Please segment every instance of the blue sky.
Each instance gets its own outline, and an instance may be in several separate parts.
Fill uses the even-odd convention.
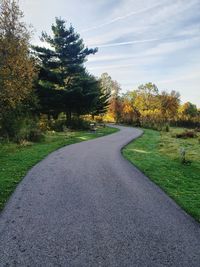
[[[183,102],[189,101],[200,107],[200,0],[84,0],[59,0],[55,1],[43,0],[20,0],[20,5],[25,15],[25,19],[28,24],[32,24],[35,30],[33,41],[36,45],[40,43],[39,38],[42,30],[49,32],[55,17],[61,17],[65,19],[74,26],[76,30],[81,36],[88,47],[99,47],[98,53],[89,57],[87,64],[87,69],[98,77],[104,72],[108,72],[112,77],[120,83],[124,93],[127,90],[136,89],[141,83],[152,82],[156,84],[160,90],[175,90],[179,91]]]

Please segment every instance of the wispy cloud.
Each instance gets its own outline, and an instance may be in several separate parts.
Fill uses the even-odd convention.
[[[140,43],[155,42],[160,40],[158,39],[148,39],[144,40],[137,40],[125,42],[114,43],[110,43],[106,44],[98,45],[99,48],[104,48],[111,47],[122,46],[136,44]]]
[[[119,61],[128,60],[134,59],[135,61],[138,59],[145,58],[147,62],[148,61],[148,57],[152,57],[153,56],[155,58],[161,56],[163,57],[168,56],[173,53],[180,52],[190,47],[194,47],[195,43],[198,46],[200,43],[200,36],[198,37],[193,37],[193,38],[189,36],[187,39],[183,39],[177,40],[178,39],[170,40],[164,40],[163,38],[162,42],[156,42],[159,40],[143,40],[142,44],[143,43],[150,41],[155,41],[156,43],[154,47],[149,49],[149,48],[146,49],[137,54],[127,54],[123,53],[117,54],[111,55],[113,54],[102,55],[102,56],[97,54],[93,57],[89,58],[89,63],[96,63],[98,64],[102,62],[106,63],[109,62],[115,62],[119,63]],[[137,43],[141,43],[138,41],[133,41],[135,42],[119,43],[122,45],[127,45]],[[115,44],[110,45],[115,47]]]
[[[134,63],[130,63],[128,64],[119,64],[115,65],[117,64],[102,66],[103,65],[94,66],[90,66],[88,67],[90,71],[91,70],[96,70],[101,69],[102,71],[106,69],[106,70],[111,69],[116,69],[127,68],[135,66],[137,66],[136,62],[134,65]]]
[[[93,74],[97,76],[106,71],[121,84],[123,89],[133,89],[138,84],[150,81],[157,83],[161,89],[171,88],[180,91],[187,100],[194,101],[200,101],[200,93],[199,89],[200,79],[198,70],[200,69],[200,0],[133,0],[102,0],[100,1],[88,0],[83,5],[81,0],[60,0],[59,5],[54,1],[45,0],[41,1],[37,0],[19,0],[23,5],[27,21],[35,26],[39,36],[42,30],[48,31],[56,16],[60,16],[72,23],[76,31],[80,33],[86,45],[93,47],[99,47],[98,53],[90,57],[87,63],[87,67]],[[43,11],[47,5],[49,7],[45,11],[45,18],[43,15]],[[39,44],[36,36],[34,42]],[[81,5],[81,9],[76,8]]]
[[[174,38],[170,40],[170,38],[167,42],[163,42],[156,44],[156,46],[147,50],[142,54],[148,56],[154,55],[152,56],[157,56],[167,55],[175,52],[179,52],[187,48],[194,47],[195,44],[200,44],[200,35],[199,37],[195,37],[191,38],[191,37],[179,40],[179,39]]]
[[[83,34],[85,32],[94,31],[92,30],[97,30],[104,27],[112,24],[119,21],[124,20],[135,15],[140,15],[138,14],[144,13],[148,11],[152,10],[157,7],[161,5],[157,5],[147,8],[145,8],[141,10],[131,12],[122,16],[119,16],[106,22],[99,25],[95,26],[82,30]]]
[[[90,36],[91,37],[86,37],[87,45],[92,46],[98,46],[102,44],[105,44],[110,43],[117,39],[121,38],[126,40],[131,36],[136,36],[140,34],[142,34],[150,29],[151,26],[149,25],[141,26],[136,24],[129,27],[125,27],[127,28],[121,27],[114,27],[113,26],[112,31],[108,31],[98,32],[98,34]]]
[[[157,83],[160,84],[169,84],[167,83],[173,84],[175,82],[186,81],[191,80],[197,78],[199,78],[200,80],[200,70],[195,72],[194,72],[187,75],[187,73],[185,76],[185,73],[182,75],[178,77],[172,79],[162,80],[158,80]]]

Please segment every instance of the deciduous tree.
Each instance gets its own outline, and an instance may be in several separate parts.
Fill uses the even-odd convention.
[[[177,115],[178,110],[180,103],[180,94],[174,90],[170,92],[172,93],[166,93],[168,92],[164,91],[159,95],[159,103],[163,120],[166,122],[170,120],[174,120]]]
[[[6,124],[8,120],[8,117],[14,119],[15,111],[17,108],[24,109],[29,101],[29,100],[33,95],[33,82],[36,74],[35,65],[33,60],[30,55],[29,51],[30,45],[29,43],[30,39],[30,33],[27,28],[25,24],[22,22],[23,14],[19,8],[18,1],[12,0],[2,0],[0,6],[0,118],[3,130],[6,128]],[[12,112],[13,116],[7,115]]]
[[[190,119],[198,115],[198,110],[196,106],[197,105],[195,105],[190,102],[188,102],[184,103],[181,107],[180,105],[179,112],[180,118],[186,120]]]

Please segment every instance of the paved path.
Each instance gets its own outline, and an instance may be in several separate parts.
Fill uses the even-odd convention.
[[[58,266],[117,266],[121,267],[126,266],[178,266],[185,267],[200,266],[200,225],[187,215],[169,198],[156,186],[121,156],[120,149],[128,142],[142,134],[140,130],[120,126],[120,132],[94,140],[65,147],[53,153],[31,170],[16,190],[0,217],[0,266],[39,266],[43,267]]]

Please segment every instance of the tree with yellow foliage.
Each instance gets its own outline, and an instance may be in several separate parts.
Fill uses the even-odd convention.
[[[0,6],[0,120],[2,131],[6,125],[7,117],[11,118],[10,113],[14,114],[19,107],[23,105],[27,105],[27,100],[32,96],[33,92],[33,83],[35,76],[36,72],[33,60],[30,55],[30,33],[27,29],[25,24],[22,22],[23,14],[19,8],[18,1],[14,0],[2,0]]]

